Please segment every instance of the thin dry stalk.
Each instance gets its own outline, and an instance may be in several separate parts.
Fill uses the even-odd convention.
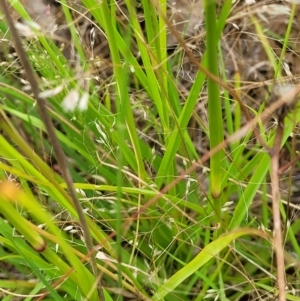
[[[273,244],[276,256],[277,270],[277,280],[279,292],[278,301],[286,301],[285,290],[285,272],[284,251],[282,233],[281,225],[280,204],[279,179],[279,157],[283,135],[283,129],[284,123],[283,116],[279,116],[277,131],[275,140],[274,145],[270,152],[271,160],[271,175],[272,197],[273,219],[274,226],[273,224],[274,240]]]
[[[279,169],[279,158],[281,147],[284,131],[284,120],[286,116],[289,112],[294,106],[297,101],[298,97],[298,93],[292,94],[289,93],[293,90],[297,92],[297,88],[293,88],[289,85],[281,86],[275,86],[274,90],[275,94],[279,93],[279,97],[281,94],[286,95],[280,99],[285,100],[282,104],[276,111],[278,119],[278,123],[276,135],[273,147],[269,152],[271,159],[271,173],[272,195],[273,220],[274,224],[273,228],[274,234],[274,248],[276,256],[277,270],[277,278],[279,293],[278,297],[279,301],[286,301],[286,295],[285,286],[286,280],[285,273],[284,250],[281,225],[280,204],[279,180],[279,176],[281,169]],[[288,95],[284,93],[289,92]],[[275,104],[281,101],[279,100]]]

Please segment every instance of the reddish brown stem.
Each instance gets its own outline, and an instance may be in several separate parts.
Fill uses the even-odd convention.
[[[277,270],[277,279],[279,292],[278,301],[286,301],[285,290],[285,274],[284,251],[282,233],[281,225],[280,204],[279,181],[279,156],[283,134],[283,117],[279,117],[278,126],[276,135],[274,145],[270,152],[271,160],[271,173],[272,195],[273,221],[274,243],[273,243],[276,256]]]

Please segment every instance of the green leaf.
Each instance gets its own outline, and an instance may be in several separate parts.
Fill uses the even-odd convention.
[[[156,293],[153,298],[153,301],[158,301],[165,297],[166,295],[170,293],[180,284],[186,279],[194,273],[210,260],[215,257],[226,247],[234,240],[244,235],[258,235],[266,238],[266,234],[262,231],[254,229],[247,228],[241,229],[235,230],[224,235],[215,240],[208,245],[190,262],[183,268],[177,272],[166,281],[163,285],[159,287]]]

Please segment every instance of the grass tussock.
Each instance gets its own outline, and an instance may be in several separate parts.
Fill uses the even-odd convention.
[[[0,18],[0,115],[0,300],[167,300],[300,300],[300,250],[298,125],[300,118],[298,105],[300,65],[299,6],[295,1],[176,1],[98,1],[94,0],[54,1],[8,1],[0,3],[3,13],[6,5],[18,31],[15,36],[5,13]]]

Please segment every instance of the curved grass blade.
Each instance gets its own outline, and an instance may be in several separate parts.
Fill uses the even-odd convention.
[[[183,268],[176,273],[170,278],[160,287],[158,289],[152,301],[159,301],[172,291],[180,284],[186,279],[199,269],[205,264],[213,258],[233,241],[241,236],[246,235],[256,235],[266,237],[266,234],[262,231],[254,229],[246,228],[235,230],[224,235],[215,240],[208,245],[190,262]]]

